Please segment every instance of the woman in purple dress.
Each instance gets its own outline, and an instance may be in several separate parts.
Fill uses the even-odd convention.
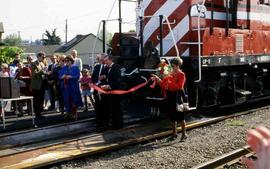
[[[77,108],[81,106],[83,106],[83,104],[81,96],[79,84],[80,72],[78,66],[73,65],[74,61],[74,60],[71,56],[67,56],[65,60],[66,62],[66,66],[63,67],[59,72],[59,79],[61,79],[61,87],[63,92],[64,102],[65,107],[67,114],[66,113],[66,118],[71,119],[77,119]]]

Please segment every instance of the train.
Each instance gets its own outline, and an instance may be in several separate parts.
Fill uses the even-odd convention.
[[[133,32],[122,32],[122,24],[121,2],[126,0],[119,0],[119,31],[113,35],[110,53],[117,57],[117,62],[123,66],[127,74],[136,69],[142,74],[146,74],[144,70],[151,70],[156,68],[156,64],[150,58],[168,58],[179,57],[183,59],[183,64],[182,69],[185,73],[187,79],[185,88],[187,93],[190,107],[195,107],[199,109],[214,107],[219,107],[244,103],[249,100],[269,96],[270,91],[270,1],[268,0],[137,0],[132,2],[136,4],[136,30]],[[103,20],[103,33],[105,37],[105,30],[106,20]],[[126,83],[134,85],[131,79]],[[105,38],[104,40],[103,50],[105,51]]]

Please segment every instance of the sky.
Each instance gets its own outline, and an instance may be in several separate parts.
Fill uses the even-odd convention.
[[[0,22],[3,22],[5,32],[4,37],[11,34],[19,34],[23,40],[31,40],[42,39],[43,33],[47,30],[51,31],[56,28],[56,34],[60,36],[63,42],[65,40],[65,21],[67,18],[68,28],[68,41],[78,34],[84,35],[90,33],[97,34],[100,20],[107,20],[112,8],[110,19],[118,18],[118,0],[6,0],[1,0],[0,7]],[[126,31],[136,28],[134,24],[136,15],[135,10],[135,2],[122,2],[122,19],[130,24],[123,24],[123,30]],[[112,33],[118,31],[118,22],[108,22],[107,30]],[[114,6],[112,5],[116,2]]]

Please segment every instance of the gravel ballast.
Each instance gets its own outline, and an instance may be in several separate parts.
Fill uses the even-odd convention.
[[[170,169],[174,168],[185,169],[190,168],[199,164],[205,162],[246,145],[246,138],[247,130],[256,127],[260,125],[265,126],[270,126],[270,109],[263,109],[250,114],[237,117],[204,127],[191,130],[187,132],[189,138],[184,142],[180,142],[180,138],[173,141],[168,142],[166,138],[158,140],[153,140],[153,142],[135,145],[116,150],[112,152],[99,154],[100,155],[91,156],[68,162],[59,164],[51,167],[52,169],[60,168],[66,169],[73,168],[110,169]]]

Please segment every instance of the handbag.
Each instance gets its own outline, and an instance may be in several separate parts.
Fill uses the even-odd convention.
[[[176,103],[176,108],[177,112],[184,112],[184,104],[182,104]]]
[[[181,95],[180,97],[180,93],[181,92],[177,91],[176,100],[176,111],[178,112],[182,112],[190,110],[189,109],[188,103],[184,103],[182,97]]]
[[[179,112],[183,112],[184,111],[184,107],[183,103],[182,98],[180,95],[180,93],[178,90],[176,93],[176,111]]]

